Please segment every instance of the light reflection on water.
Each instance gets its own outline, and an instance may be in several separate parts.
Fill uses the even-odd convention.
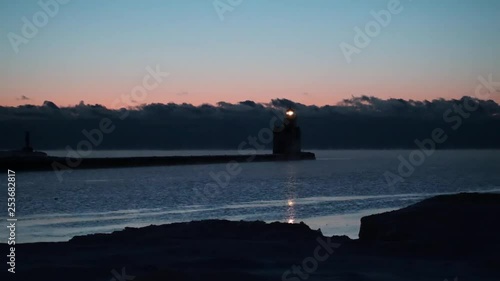
[[[438,151],[402,183],[395,186],[388,186],[383,175],[386,170],[396,172],[399,154],[406,155],[411,151],[317,151],[317,161],[241,164],[242,172],[229,180],[226,187],[220,188],[220,192],[200,201],[193,190],[215,182],[209,174],[224,171],[226,164],[87,170],[78,170],[65,174],[63,183],[51,172],[18,173],[17,178],[16,204],[18,219],[18,242],[69,240],[72,236],[100,232],[109,232],[129,226],[141,226],[174,222],[217,218],[221,219],[278,221],[296,223],[303,221],[315,229],[320,228],[327,235],[347,235],[355,239],[359,230],[359,221],[362,216],[403,207],[435,194],[452,193],[463,191],[500,191],[500,151]],[[6,201],[6,194],[0,192],[0,201]],[[6,233],[0,231],[0,238],[4,241]]]

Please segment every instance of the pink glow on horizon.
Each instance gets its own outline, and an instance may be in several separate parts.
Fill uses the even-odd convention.
[[[205,103],[214,104],[221,101],[235,103],[247,100],[263,103],[269,103],[271,99],[284,98],[307,105],[335,105],[344,99],[362,95],[378,97],[382,99],[399,98],[406,100],[458,99],[466,95],[473,96],[475,88],[478,82],[476,77],[468,76],[462,79],[458,79],[452,75],[432,76],[403,75],[397,79],[388,71],[373,72],[367,71],[355,72],[348,70],[335,69],[326,76],[312,75],[303,77],[299,74],[281,75],[257,73],[253,75],[235,75],[230,77],[208,74],[186,74],[182,72],[172,74],[155,88],[147,92],[147,99],[134,103],[127,101],[119,102],[122,96],[130,96],[132,89],[141,84],[145,72],[141,70],[134,73],[126,73],[118,75],[107,75],[98,70],[86,72],[82,75],[76,76],[72,73],[63,71],[39,73],[26,76],[10,76],[7,84],[0,84],[0,105],[9,106],[16,106],[24,104],[42,105],[45,100],[51,101],[60,106],[74,106],[82,101],[86,104],[100,104],[109,108],[129,107],[145,103],[189,103],[195,105],[200,105]],[[500,93],[492,93],[490,99],[500,102]],[[29,100],[19,100],[22,95],[29,97]]]
[[[473,89],[464,89],[463,85],[437,85],[429,84],[419,87],[418,89],[406,86],[401,83],[394,83],[389,86],[383,86],[372,83],[354,85],[346,83],[339,83],[335,85],[309,85],[301,88],[293,85],[285,86],[264,85],[254,86],[230,84],[219,87],[213,90],[208,90],[210,85],[201,84],[189,87],[173,83],[166,84],[148,92],[147,98],[139,103],[189,103],[195,105],[200,105],[205,103],[212,104],[222,101],[230,103],[236,103],[247,100],[263,103],[269,103],[271,99],[284,98],[307,105],[335,105],[344,99],[362,95],[373,96],[383,99],[396,98],[419,100],[430,100],[442,98],[447,99],[458,99],[466,95],[473,96]],[[14,88],[0,87],[0,92],[11,93],[0,97],[0,105],[7,106],[16,106],[25,104],[40,105],[46,100],[54,102],[57,106],[74,106],[82,101],[86,104],[100,104],[109,108],[115,108],[140,105],[137,103],[123,102],[115,103],[122,96],[130,96],[130,89],[134,87],[133,82],[126,85],[106,83],[106,88],[101,84],[97,83],[89,84],[85,87],[78,87],[68,84],[49,87],[45,85],[38,85],[30,86],[24,85]],[[493,93],[489,98],[500,104],[500,93]],[[19,100],[22,95],[29,97],[29,100]],[[111,106],[118,103],[118,106]]]

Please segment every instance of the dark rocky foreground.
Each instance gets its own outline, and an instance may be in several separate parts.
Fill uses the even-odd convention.
[[[2,280],[75,280],[243,280],[370,280],[390,281],[443,280],[500,280],[500,194],[459,194],[434,197],[397,211],[365,217],[361,221],[360,239],[352,240],[346,237],[327,237],[303,224],[294,224],[212,220],[135,228],[130,228],[110,234],[98,234],[76,237],[67,242],[22,244],[16,247],[16,275],[2,272]],[[7,245],[1,244],[2,253],[7,253]]]

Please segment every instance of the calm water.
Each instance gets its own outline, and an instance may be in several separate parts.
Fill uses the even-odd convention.
[[[206,196],[200,195],[206,185],[215,186],[216,182],[210,173],[219,174],[227,169],[225,164],[88,170],[77,170],[65,174],[61,183],[53,172],[17,173],[16,209],[18,218],[17,242],[51,241],[65,241],[76,235],[117,230],[127,226],[137,226],[213,218],[294,222],[304,221],[313,228],[321,228],[324,234],[346,234],[355,239],[359,230],[359,220],[362,216],[403,207],[435,194],[452,193],[463,191],[500,191],[500,151],[470,151],[437,151],[420,166],[402,183],[390,187],[385,181],[384,172],[388,170],[396,173],[399,164],[398,155],[408,156],[411,151],[316,151],[317,161],[266,163],[247,163],[240,165],[241,172],[229,178],[227,184],[217,188]],[[164,155],[236,154],[230,151],[185,151],[181,152],[159,151],[123,151],[119,152],[96,152],[93,156]],[[0,201],[6,202],[6,187],[0,195]],[[5,226],[1,232],[1,238],[4,242],[7,232]],[[64,152],[50,151],[54,155],[64,155]],[[219,177],[225,183],[226,177]]]

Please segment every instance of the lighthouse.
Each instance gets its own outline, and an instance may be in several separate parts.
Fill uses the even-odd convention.
[[[297,126],[297,114],[293,109],[289,108],[285,113],[285,117],[282,125],[274,127],[273,138],[273,154],[288,155],[294,156],[295,155],[299,155],[301,152],[301,134],[300,127]]]

